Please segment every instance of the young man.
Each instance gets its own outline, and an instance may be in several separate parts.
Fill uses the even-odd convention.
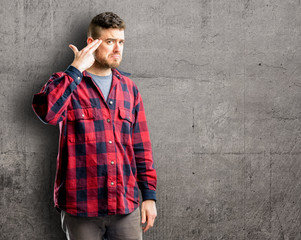
[[[38,117],[45,123],[54,125],[59,124],[60,131],[59,148],[54,193],[55,207],[61,212],[62,226],[68,239],[77,240],[103,239],[103,237],[110,239],[142,239],[142,227],[145,232],[153,226],[156,215],[156,185],[157,179],[156,172],[153,166],[152,151],[142,99],[135,84],[123,73],[116,69],[121,63],[124,44],[124,21],[115,14],[110,12],[105,12],[94,17],[89,26],[87,42],[87,46],[80,51],[73,45],[69,45],[75,55],[74,60],[65,72],[54,73],[40,92],[34,95],[33,102],[33,108]],[[141,206],[141,221],[140,219],[138,187],[143,199]]]

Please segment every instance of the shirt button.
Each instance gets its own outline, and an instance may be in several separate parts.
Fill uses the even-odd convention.
[[[110,123],[110,119],[107,119],[107,122]]]
[[[77,77],[78,81],[80,78],[81,77]]]
[[[114,165],[114,161],[111,161],[111,165]]]
[[[114,184],[114,182],[111,182],[112,187]]]
[[[113,101],[109,101],[109,104],[112,105],[113,103]]]
[[[112,142],[113,141],[109,140],[109,144],[112,144]]]
[[[82,114],[82,118],[83,117],[86,115]]]

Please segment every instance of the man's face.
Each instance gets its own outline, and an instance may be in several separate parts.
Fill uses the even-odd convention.
[[[101,34],[99,38],[102,42],[99,47],[98,47],[94,53],[95,60],[97,65],[102,68],[117,68],[120,64],[122,60],[123,47],[124,43],[124,30],[111,28],[109,29],[103,29],[101,30]],[[88,43],[92,41],[94,40],[92,38],[88,38]]]

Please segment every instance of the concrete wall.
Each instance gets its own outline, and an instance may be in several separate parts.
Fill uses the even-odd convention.
[[[64,70],[73,60],[73,54],[67,44],[72,43],[81,48],[85,46],[85,36],[87,25],[93,16],[104,11],[114,11],[127,22],[125,55],[121,69],[133,73],[132,78],[137,84],[144,99],[158,173],[158,217],[155,227],[145,235],[145,240],[228,239],[301,239],[301,69],[301,0],[189,0],[185,1],[163,0],[72,1],[46,0],[3,0],[1,4],[1,85],[0,89],[1,131],[1,143],[0,194],[1,198],[0,239],[65,239],[60,227],[60,218],[54,209],[52,196],[58,141],[58,128],[42,124],[34,114],[31,108],[32,95],[40,90],[52,72]]]

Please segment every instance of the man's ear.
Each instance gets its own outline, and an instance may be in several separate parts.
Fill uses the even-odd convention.
[[[87,44],[91,44],[89,43],[93,42],[94,39],[92,37],[88,37],[87,40]]]

